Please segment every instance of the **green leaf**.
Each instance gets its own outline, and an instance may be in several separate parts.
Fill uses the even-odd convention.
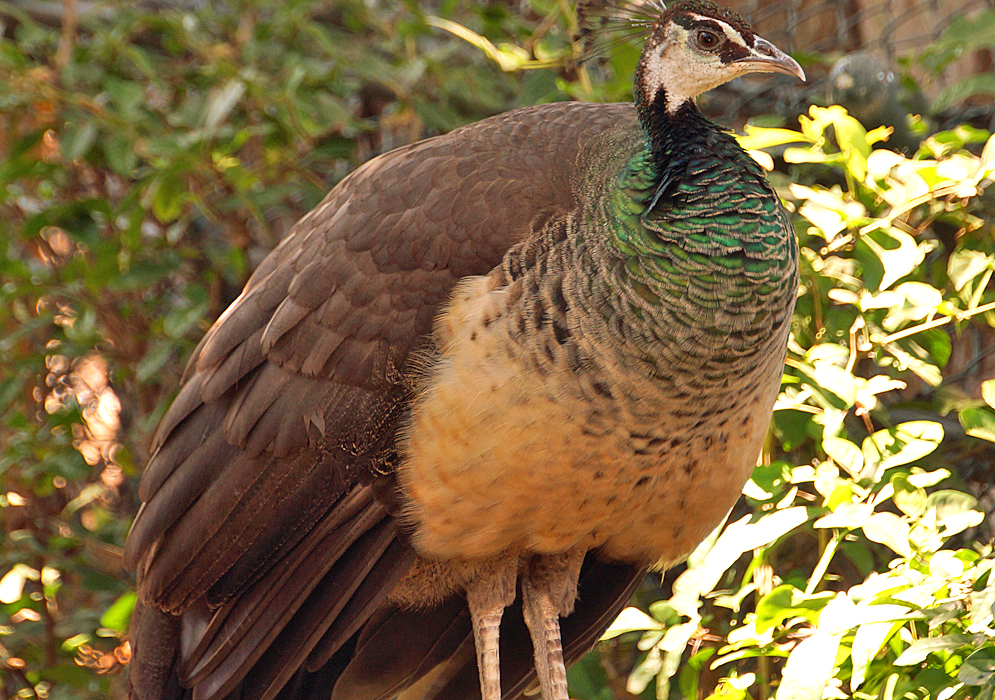
[[[943,535],[948,536],[952,535],[979,524],[984,518],[984,514],[976,510],[978,503],[977,499],[972,495],[959,491],[946,489],[933,492],[927,497],[926,506],[926,513],[932,513],[936,523],[943,528]]]
[[[835,463],[844,469],[854,479],[858,478],[864,464],[863,455],[859,447],[850,441],[842,438],[833,437],[823,439],[823,448],[827,455],[831,457]]]
[[[880,290],[888,289],[893,283],[913,272],[925,258],[925,253],[916,242],[912,236],[896,227],[875,229],[862,236],[861,240],[871,249],[880,261],[883,268],[883,275],[878,288]]]
[[[808,141],[805,135],[797,131],[781,128],[765,128],[748,124],[744,126],[745,135],[738,136],[739,143],[744,150],[765,149],[795,143]]]
[[[831,240],[838,233],[847,228],[850,224],[862,221],[867,212],[861,203],[844,196],[838,187],[827,189],[822,187],[812,188],[803,185],[792,183],[789,188],[792,194],[803,203],[797,212],[817,226],[817,233],[827,240]],[[788,149],[784,156],[788,161],[791,154],[802,149]]]
[[[978,48],[992,48],[995,44],[995,9],[969,15],[957,15],[938,39],[928,45],[920,58],[927,59],[927,65],[937,68],[971,50]]]
[[[41,669],[38,674],[38,678],[63,689],[70,688],[82,691],[91,688],[93,683],[93,671],[71,663],[63,663]],[[73,694],[60,694],[61,697],[74,697]]]
[[[897,553],[907,558],[912,557],[912,550],[909,542],[910,528],[909,524],[897,515],[886,512],[876,512],[863,524],[862,529],[866,537],[871,540],[887,546]]]
[[[459,24],[448,19],[437,17],[427,17],[426,22],[431,25],[448,31],[478,48],[498,64],[503,71],[510,72],[520,70],[530,63],[527,52],[520,47],[507,44],[496,46],[486,38]]]
[[[886,641],[902,626],[902,622],[874,622],[862,624],[858,627],[854,635],[851,650],[852,670],[850,682],[851,693],[855,691],[865,682],[868,667]]]
[[[141,382],[146,382],[152,379],[165,365],[173,357],[174,345],[171,343],[161,341],[153,343],[147,353],[138,362],[135,370],[137,379]]]
[[[847,168],[857,180],[864,180],[867,174],[867,158],[871,152],[871,145],[868,141],[866,129],[855,119],[847,115],[840,115],[834,119],[833,123],[837,142],[844,157],[844,161]]]
[[[853,605],[845,595],[841,594],[824,608],[820,616],[820,624],[814,634],[803,641],[791,652],[785,665],[780,684],[775,696],[775,700],[821,700],[824,691],[832,675],[839,644],[853,608]]]
[[[919,518],[926,510],[927,497],[924,490],[911,484],[907,476],[902,474],[891,477],[890,482],[894,491],[892,498],[900,510],[911,518]]]
[[[933,553],[929,560],[929,571],[932,576],[948,580],[955,580],[959,578],[964,574],[965,564],[963,560],[957,557],[954,552],[947,550],[941,550]],[[930,623],[935,626],[939,621],[934,619]]]
[[[627,606],[618,616],[615,620],[603,634],[601,640],[611,639],[620,635],[635,631],[660,630],[665,629],[662,624],[637,608]]]
[[[763,500],[784,492],[790,482],[790,465],[782,461],[778,461],[767,464],[761,464],[754,469],[750,483],[754,484],[758,490],[763,492],[758,500]]]
[[[955,650],[972,642],[972,636],[964,634],[948,634],[937,637],[930,637],[918,640],[905,650],[893,663],[899,666],[910,666],[923,662],[930,653]]]
[[[129,591],[117,599],[105,612],[100,619],[101,626],[123,634],[127,630],[137,598],[136,593]]]
[[[25,565],[16,565],[0,579],[0,603],[5,604],[13,604],[21,599],[25,582],[28,578],[25,574]]]
[[[159,220],[164,223],[170,223],[179,217],[183,210],[183,206],[189,195],[182,179],[178,174],[171,172],[165,172],[154,182],[152,190],[152,211]]]
[[[995,379],[983,381],[981,388],[981,393],[984,400],[990,407],[995,408]]]
[[[862,448],[865,465],[876,467],[876,479],[888,468],[907,464],[933,452],[941,443],[944,433],[941,424],[930,421],[911,421],[899,425],[894,428],[877,431],[863,441]]]
[[[819,386],[837,396],[843,403],[843,407],[853,406],[857,395],[857,387],[853,375],[845,370],[832,364],[821,362],[816,365],[814,373],[814,379]]]
[[[948,263],[947,275],[958,292],[978,276],[990,269],[995,269],[995,256],[987,255],[980,251],[966,248],[960,248],[950,255]]]
[[[102,140],[101,144],[107,163],[117,174],[130,178],[138,164],[138,158],[135,152],[133,143],[125,134],[113,133]]]
[[[854,247],[853,257],[859,262],[860,268],[859,275],[863,282],[864,287],[871,292],[876,292],[885,288],[881,283],[884,277],[884,267],[876,249],[867,243],[869,239],[866,235],[857,237]]]
[[[70,161],[82,160],[95,141],[98,132],[96,124],[89,119],[81,124],[72,122],[68,124],[62,134],[60,146],[63,157]]]
[[[931,361],[926,361],[905,350],[896,343],[886,343],[882,347],[896,359],[895,367],[901,371],[910,370],[930,386],[937,387],[943,382],[943,376],[939,368]],[[901,342],[915,347],[911,340],[907,338]]]
[[[90,634],[80,633],[63,641],[61,646],[63,650],[73,652],[80,646],[91,642],[92,638]]]
[[[188,299],[189,305],[175,310],[165,317],[163,330],[167,337],[175,339],[182,337],[207,315],[209,303],[206,291],[201,287],[195,287],[188,290]]]
[[[827,164],[834,164],[840,162],[840,157],[835,154],[826,154],[809,148],[791,147],[787,147],[782,156],[787,163],[800,164],[806,163]]]
[[[662,651],[657,647],[652,647],[643,660],[632,672],[627,679],[626,690],[630,693],[637,695],[641,694],[646,688],[654,677],[662,670],[664,663]]]
[[[944,367],[948,361],[952,353],[952,342],[950,334],[944,329],[940,328],[931,328],[918,332],[915,337],[917,343],[923,347],[928,353],[930,358],[939,367]]]
[[[709,548],[707,540],[688,558],[689,568],[674,585],[675,594],[671,601],[674,608],[679,612],[690,616],[696,614],[700,596],[712,591],[722,577],[744,552],[766,546],[808,520],[807,509],[801,505],[763,514],[756,522],[750,523],[751,516],[746,516],[726,527]]]
[[[965,431],[970,436],[986,440],[991,442],[995,442],[995,414],[986,408],[978,407],[974,407],[965,409],[959,413],[959,420]],[[986,397],[986,403],[991,396]],[[987,384],[994,380],[989,380]]]
[[[970,98],[977,96],[991,97],[995,95],[995,75],[989,72],[983,72],[978,74],[964,77],[942,91],[935,99],[932,105],[933,113],[939,113]]]
[[[907,476],[909,483],[916,487],[923,488],[927,488],[933,486],[950,477],[951,473],[949,470],[941,468],[930,471],[925,471],[914,467],[911,473]]]
[[[799,617],[805,618],[813,623],[818,621],[819,615],[829,602],[835,598],[835,593],[827,592],[811,595],[807,595],[790,584],[782,584],[763,597],[756,607],[756,618],[755,623],[756,631],[761,634],[786,620]]]
[[[236,79],[230,81],[220,89],[214,91],[205,106],[203,120],[205,131],[212,132],[219,126],[241,99],[246,91],[246,84],[241,80]]]
[[[665,626],[677,625],[680,621],[680,616],[666,600],[660,600],[649,605],[649,612],[653,619],[659,621]]]
[[[145,92],[141,83],[129,80],[122,80],[114,76],[108,76],[104,83],[104,87],[112,102],[122,116],[129,121],[138,121],[142,118],[139,109],[145,98]]]
[[[966,658],[958,671],[958,680],[969,686],[979,686],[992,681],[995,677],[995,648],[987,647],[975,651]]]
[[[873,513],[873,507],[866,503],[840,503],[831,513],[816,520],[812,526],[818,529],[837,528],[852,530],[863,526]]]
[[[987,177],[991,178],[995,170],[995,133],[987,141],[982,153],[978,177],[981,178]]]

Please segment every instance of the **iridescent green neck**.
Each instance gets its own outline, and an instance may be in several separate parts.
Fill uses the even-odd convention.
[[[607,267],[620,298],[619,311],[646,324],[646,329],[662,339],[687,333],[714,335],[717,355],[744,352],[756,341],[755,334],[770,331],[770,313],[782,314],[793,302],[797,253],[792,227],[758,164],[738,146],[733,137],[694,110],[670,125],[664,139],[648,139],[625,162],[601,206],[607,246],[616,262]]]
[[[794,242],[774,193],[760,167],[736,142],[733,136],[705,118],[690,101],[675,114],[644,127],[647,136],[644,146],[630,157],[618,177],[617,186],[610,196],[609,216],[616,225],[610,226],[618,251],[624,255],[659,255],[678,247],[691,254],[764,260],[785,256]],[[720,265],[727,261],[712,261]]]

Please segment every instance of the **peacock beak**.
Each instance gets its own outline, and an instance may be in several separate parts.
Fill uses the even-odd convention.
[[[804,71],[798,63],[792,58],[768,41],[756,36],[754,47],[748,55],[735,62],[746,65],[751,72],[776,72],[797,77],[805,82],[806,78]]]

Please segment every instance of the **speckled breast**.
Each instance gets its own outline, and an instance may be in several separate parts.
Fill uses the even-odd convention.
[[[632,338],[585,310],[576,281],[546,270],[533,278],[540,287],[529,289],[529,276],[511,281],[499,274],[466,280],[437,324],[438,359],[429,369],[402,440],[402,463],[398,471],[417,550],[427,558],[488,558],[515,548],[541,553],[561,552],[575,547],[600,548],[611,558],[632,562],[668,564],[685,557],[732,507],[760,452],[782,371],[787,325],[783,320],[731,372],[726,358],[705,358],[695,372],[660,365],[651,354],[652,338]]]

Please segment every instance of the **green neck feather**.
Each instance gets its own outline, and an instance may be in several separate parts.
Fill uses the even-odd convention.
[[[757,332],[770,332],[773,317],[782,320],[793,304],[796,285],[797,251],[793,230],[759,165],[737,145],[733,137],[705,118],[690,102],[661,125],[657,124],[640,149],[628,159],[601,205],[608,248],[616,262],[608,265],[623,308],[616,311],[658,327],[653,332],[664,337],[687,332],[714,336],[718,345],[751,345]]]

